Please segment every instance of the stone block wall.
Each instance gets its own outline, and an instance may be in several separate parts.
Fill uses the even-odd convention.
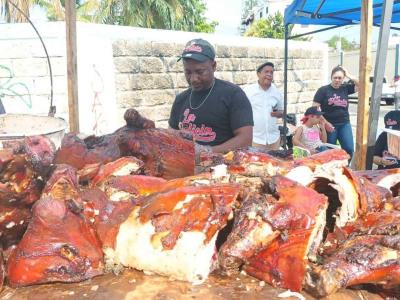
[[[136,108],[147,117],[157,121],[157,126],[166,127],[171,107],[176,95],[188,87],[183,71],[182,62],[177,62],[177,58],[184,48],[185,42],[162,42],[155,40],[130,40],[124,39],[113,42],[113,48],[116,77],[116,90],[117,104],[121,115],[125,109],[132,107]],[[217,54],[216,60],[217,66],[216,77],[232,82],[241,86],[256,82],[257,78],[255,69],[261,64],[267,61],[274,62],[276,70],[274,77],[276,86],[283,92],[283,81],[284,51],[282,41],[264,40],[260,39],[237,37],[235,43],[218,41],[213,43]],[[320,44],[300,42],[294,42],[289,52],[288,70],[288,112],[301,115],[311,103],[315,92],[323,83],[327,62],[327,48]],[[208,37],[209,42],[213,42],[212,38]]]
[[[275,83],[283,93],[283,66],[284,44],[282,40],[263,39],[161,30],[83,23],[77,22],[78,87],[80,131],[87,134],[103,134],[111,132],[124,124],[123,115],[126,108],[135,107],[146,116],[156,121],[158,126],[166,127],[171,107],[176,95],[188,87],[182,71],[182,63],[177,61],[177,57],[181,52],[186,42],[194,38],[203,38],[214,44],[217,54],[217,77],[230,81],[242,86],[256,81],[256,66],[268,60],[276,65]],[[47,114],[50,103],[50,82],[49,71],[44,51],[35,33],[29,24],[0,24],[0,97],[4,102],[7,112],[22,113]],[[328,47],[323,43],[289,41],[288,112],[300,114],[308,107],[317,88],[324,83],[328,73]],[[54,103],[57,107],[57,116],[68,120],[65,22],[53,22],[36,24],[49,52],[53,72],[54,92]]]

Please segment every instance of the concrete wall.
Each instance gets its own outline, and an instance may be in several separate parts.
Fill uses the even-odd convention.
[[[256,82],[256,67],[267,60],[274,62],[276,66],[275,81],[278,87],[283,91],[283,40],[277,40],[220,36],[216,35],[146,29],[116,26],[78,23],[78,80],[81,132],[101,134],[111,132],[123,124],[123,113],[127,107],[135,107],[146,116],[156,121],[158,126],[166,126],[171,106],[176,94],[188,87],[182,72],[182,66],[176,60],[186,42],[193,38],[203,37],[214,44],[217,52],[217,77],[242,85]],[[49,73],[44,53],[39,41],[28,24],[0,24],[0,95],[8,112],[47,114],[49,103]],[[288,112],[301,113],[308,107],[317,88],[326,81],[326,75],[328,71],[328,53],[326,45],[321,43],[290,41],[288,81]],[[43,37],[49,52],[53,69],[54,89],[54,102],[57,107],[57,115],[67,119],[67,97],[65,43],[65,26],[63,22],[38,24],[38,29]]]

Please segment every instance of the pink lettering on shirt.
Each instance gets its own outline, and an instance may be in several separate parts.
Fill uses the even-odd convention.
[[[178,125],[181,130],[185,130],[191,132],[195,140],[195,141],[210,142],[214,141],[216,137],[216,133],[213,131],[211,127],[204,126],[206,125],[202,123],[200,127],[193,123],[195,121],[196,117],[195,113],[190,113],[190,109],[186,109],[183,114],[184,118],[183,119]]]
[[[343,107],[347,107],[348,104],[346,99],[343,99],[339,96],[335,94],[334,95],[334,96],[328,99],[328,105],[338,106]]]

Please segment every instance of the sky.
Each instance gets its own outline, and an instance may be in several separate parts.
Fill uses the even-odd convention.
[[[242,7],[242,0],[205,0],[207,7],[206,17],[211,21],[216,21],[220,24],[216,28],[216,33],[220,34],[229,35],[235,35],[239,34],[238,28],[240,24],[241,19]]]
[[[211,21],[216,21],[220,24],[216,28],[216,33],[226,35],[238,35],[239,31],[238,28],[240,24],[242,12],[242,0],[205,0],[207,8],[206,17]],[[312,39],[318,41],[325,41],[335,35],[340,35],[350,41],[354,41],[359,42],[360,33],[359,26],[349,26],[337,29],[327,31],[317,34],[312,34]],[[378,29],[375,28],[373,35],[373,43],[376,44],[378,37]],[[323,28],[319,26],[315,29]]]

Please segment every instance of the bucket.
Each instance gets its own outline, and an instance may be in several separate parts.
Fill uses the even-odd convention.
[[[15,141],[24,139],[25,137],[37,135],[43,135],[51,139],[55,145],[57,149],[60,147],[67,125],[66,121],[60,118],[23,114],[4,114],[0,116],[0,148],[3,148],[3,142]]]

